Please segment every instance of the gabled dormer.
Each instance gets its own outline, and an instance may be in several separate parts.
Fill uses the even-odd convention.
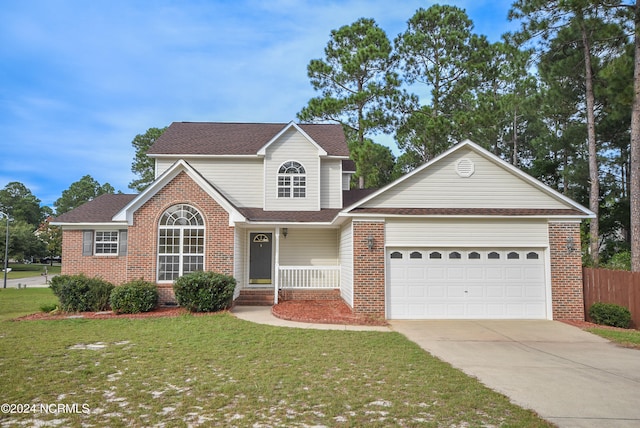
[[[236,207],[261,209],[267,211],[318,211],[325,208],[337,209],[343,207],[342,194],[344,180],[343,161],[350,157],[341,125],[327,124],[298,124],[291,122],[287,124],[233,123],[203,123],[177,122],[172,124],[149,150],[148,155],[156,160],[156,177],[160,176],[179,160],[186,161],[229,200]]]

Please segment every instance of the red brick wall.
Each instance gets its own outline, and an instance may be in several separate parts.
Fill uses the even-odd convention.
[[[214,271],[233,276],[234,228],[229,226],[229,214],[219,205],[187,175],[183,172],[163,188],[134,213],[133,225],[128,228],[128,257],[92,257],[82,256],[82,231],[63,231],[63,274],[85,273],[89,276],[99,275],[117,285],[133,279],[143,279],[152,282],[156,281],[158,225],[160,218],[164,211],[173,205],[182,203],[191,205],[200,211],[205,220],[205,270]],[[174,301],[172,284],[159,284],[160,303]]]
[[[384,238],[385,226],[383,222],[366,222],[354,221],[353,226],[353,308],[355,313],[371,315],[384,318],[385,314],[385,242]],[[370,250],[367,245],[367,239],[370,235],[374,238],[374,247]]]
[[[62,262],[61,273],[64,275],[73,275],[82,273],[90,277],[97,276],[115,284],[120,284],[126,281],[126,266],[127,258],[123,256],[82,256],[83,230],[66,230],[63,232],[62,249]]]
[[[583,286],[582,279],[582,263],[580,241],[580,224],[576,222],[551,222],[549,226],[550,254],[553,319],[562,320],[584,320]],[[572,252],[566,248],[569,237],[573,238],[575,248]]]
[[[311,289],[307,290],[303,289],[287,289],[279,291],[279,301],[296,300],[341,300],[340,291],[339,289]]]

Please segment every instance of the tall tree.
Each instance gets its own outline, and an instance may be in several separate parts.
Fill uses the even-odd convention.
[[[634,84],[633,95],[633,100],[630,129],[630,172],[631,176],[630,191],[630,215],[631,237],[631,270],[635,272],[640,272],[640,0],[636,0],[634,5],[630,7],[633,21],[634,47],[634,69],[633,80]]]
[[[6,185],[4,189],[0,190],[0,211],[4,212],[10,216],[13,221],[23,221],[32,225],[35,229],[44,218],[44,213],[40,205],[40,201],[24,184],[17,182],[11,182]]]
[[[306,106],[297,115],[299,120],[307,122],[320,121],[330,121],[339,123],[349,130],[346,134],[355,136],[350,140],[350,149],[357,168],[356,175],[360,177],[366,177],[374,174],[374,165],[367,160],[366,137],[389,128],[392,122],[392,117],[389,110],[389,103],[401,97],[400,82],[397,75],[394,71],[391,56],[392,46],[385,32],[371,19],[362,18],[352,24],[331,31],[331,38],[324,50],[324,58],[311,60],[307,68],[309,78],[314,89],[321,92],[321,96],[312,98]]]
[[[141,192],[153,182],[155,175],[154,160],[146,155],[149,149],[166,130],[168,127],[160,128],[151,127],[143,134],[139,134],[135,136],[131,143],[135,150],[135,157],[130,170],[139,177],[129,183],[129,188]]]
[[[406,106],[407,115],[395,134],[398,144],[403,151],[413,153],[403,158],[419,163],[425,162],[446,149],[454,142],[460,129],[457,122],[458,116],[471,106],[469,90],[476,75],[474,67],[480,64],[479,57],[488,44],[485,38],[472,34],[473,24],[463,10],[454,6],[434,5],[427,9],[420,8],[409,20],[407,30],[395,39],[395,47],[403,80],[412,85],[422,84],[419,93],[420,105],[414,102]]]
[[[62,192],[62,196],[55,201],[53,205],[56,209],[56,215],[60,215],[69,211],[85,203],[90,201],[103,194],[111,194],[115,193],[115,189],[108,183],[102,185],[92,177],[90,175],[86,175],[79,180],[79,181],[72,183],[68,189]]]
[[[598,153],[595,124],[595,102],[593,64],[593,45],[598,42],[599,35],[594,31],[594,25],[601,22],[606,11],[602,6],[602,0],[517,0],[513,5],[509,13],[510,19],[521,19],[523,23],[522,30],[520,34],[524,39],[541,39],[540,49],[545,50],[548,46],[548,42],[554,38],[561,29],[573,26],[576,30],[577,37],[573,41],[576,47],[582,51],[584,76],[584,115],[586,119],[587,137],[589,158],[589,181],[590,185],[589,200],[589,208],[597,215],[590,223],[590,255],[594,264],[598,265],[600,248],[599,231],[599,211],[600,197]]]

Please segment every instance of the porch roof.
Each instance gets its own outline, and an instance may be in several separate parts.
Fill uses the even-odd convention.
[[[240,213],[247,218],[248,221],[259,222],[285,222],[308,223],[331,223],[342,209],[322,209],[319,211],[266,211],[261,208],[248,208],[237,208]]]

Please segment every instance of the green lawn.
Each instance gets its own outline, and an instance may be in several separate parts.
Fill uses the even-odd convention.
[[[72,319],[57,321],[9,321],[17,315],[37,311],[40,305],[55,300],[48,289],[9,289],[0,291],[0,379],[0,403],[61,404],[77,413],[43,414],[0,414],[0,425],[5,426],[168,426],[288,426],[404,426],[453,427],[497,426],[528,427],[551,426],[531,412],[511,404],[507,398],[484,387],[476,380],[434,358],[398,333],[333,331],[283,328],[255,324],[240,320],[227,313],[199,316],[186,315],[174,318],[96,320]]]
[[[19,279],[27,277],[39,276],[44,273],[46,268],[48,275],[56,274],[60,274],[61,268],[60,264],[49,265],[39,264],[27,264],[9,263],[8,266],[11,270],[7,275],[7,279]],[[0,279],[3,278],[4,273],[0,271]],[[3,264],[0,268],[1,269],[5,268]]]
[[[618,330],[599,328],[595,328],[590,328],[585,331],[587,331],[600,336],[616,343],[622,346],[632,348],[640,349],[640,330]]]

